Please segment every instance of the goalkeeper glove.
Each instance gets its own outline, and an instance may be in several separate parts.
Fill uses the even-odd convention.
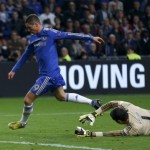
[[[91,137],[91,132],[88,130],[86,130],[81,127],[77,127],[76,131],[75,129],[75,134],[79,137]]]
[[[89,121],[91,126],[93,126],[93,125],[95,121],[95,119],[98,114],[95,112],[93,112],[93,113],[80,116],[79,121],[83,124],[87,122],[88,121]]]

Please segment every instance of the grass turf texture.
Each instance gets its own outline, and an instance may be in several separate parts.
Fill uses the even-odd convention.
[[[93,127],[91,127],[87,124],[83,125],[78,122],[79,116],[86,113],[95,111],[94,109],[88,105],[84,104],[74,103],[65,103],[56,101],[54,97],[40,97],[34,104],[34,111],[30,118],[27,126],[23,129],[14,130],[10,130],[7,125],[10,122],[19,120],[22,112],[23,98],[0,98],[0,150],[51,150],[82,149],[86,149],[85,146],[88,149],[93,148],[99,148],[100,150],[104,149],[123,150],[149,150],[150,146],[150,136],[132,137],[108,137],[86,138],[78,138],[74,135],[74,131],[77,126],[81,126],[87,129],[95,131],[108,131],[112,130],[121,129],[125,127],[123,125],[119,125],[112,121],[109,115],[109,112],[106,112],[103,117],[98,117]],[[104,95],[102,96],[97,95],[93,96],[87,96],[93,98],[99,98],[103,100],[103,104],[111,100],[122,100],[131,102],[134,104],[147,109],[150,109],[150,95]],[[19,142],[31,142],[29,143],[14,143],[12,144],[8,141]],[[56,145],[51,144],[61,144],[60,147],[56,147]],[[44,145],[37,145],[40,143],[44,143]],[[2,141],[6,141],[6,143],[2,143]],[[63,145],[68,146],[63,148]]]

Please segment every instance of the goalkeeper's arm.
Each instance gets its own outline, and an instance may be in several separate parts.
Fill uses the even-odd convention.
[[[110,136],[125,136],[126,135],[124,131],[122,130],[118,130],[106,132],[92,132],[88,130],[85,130],[85,129],[81,127],[77,127],[75,131],[75,134],[79,137],[95,137]]]
[[[112,108],[120,106],[119,105],[119,101],[111,101],[105,104],[100,107],[94,112],[93,113],[80,116],[79,121],[83,124],[87,122],[90,122],[90,125],[93,125],[95,121],[95,119],[98,115],[102,115],[103,113],[104,112]]]
[[[109,136],[122,136],[123,135],[121,130],[116,130],[116,131],[102,132],[91,132],[90,136],[91,134],[91,137],[96,137]]]
[[[98,115],[104,114],[102,113],[108,110],[119,106],[119,101],[111,101],[103,105],[94,112]]]

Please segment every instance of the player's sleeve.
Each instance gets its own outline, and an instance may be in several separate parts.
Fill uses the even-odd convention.
[[[100,115],[104,112],[111,109],[116,107],[120,107],[125,108],[124,105],[125,102],[123,101],[111,101],[103,105],[98,109],[95,111],[98,115]]]
[[[53,29],[51,29],[50,32],[52,36],[54,39],[54,40],[65,39],[80,40],[93,40],[93,36],[92,35],[88,35],[80,33],[75,33],[67,32],[63,32]]]
[[[32,48],[31,46],[27,46],[27,47],[24,52],[20,58],[14,66],[11,71],[15,72],[21,68],[21,67],[26,61],[33,53]]]
[[[127,110],[129,109],[127,108],[131,105],[134,105],[128,102],[122,101],[121,100],[118,104],[118,106],[119,106]]]
[[[119,106],[120,101],[111,101],[107,103],[102,105],[100,108],[95,111],[97,114],[101,114],[106,111],[108,110]]]
[[[129,135],[130,136],[135,136],[140,135],[138,133],[139,129],[130,125],[128,126],[121,131],[123,132],[121,132],[123,136]]]

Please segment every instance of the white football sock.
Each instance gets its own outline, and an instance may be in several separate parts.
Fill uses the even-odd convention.
[[[20,120],[20,121],[24,126],[26,124],[30,115],[33,111],[33,104],[29,106],[24,105],[22,116]]]
[[[87,104],[93,105],[93,100],[90,99],[75,93],[67,93],[66,97],[66,101],[69,102],[69,101],[74,102],[85,103],[89,103]]]

